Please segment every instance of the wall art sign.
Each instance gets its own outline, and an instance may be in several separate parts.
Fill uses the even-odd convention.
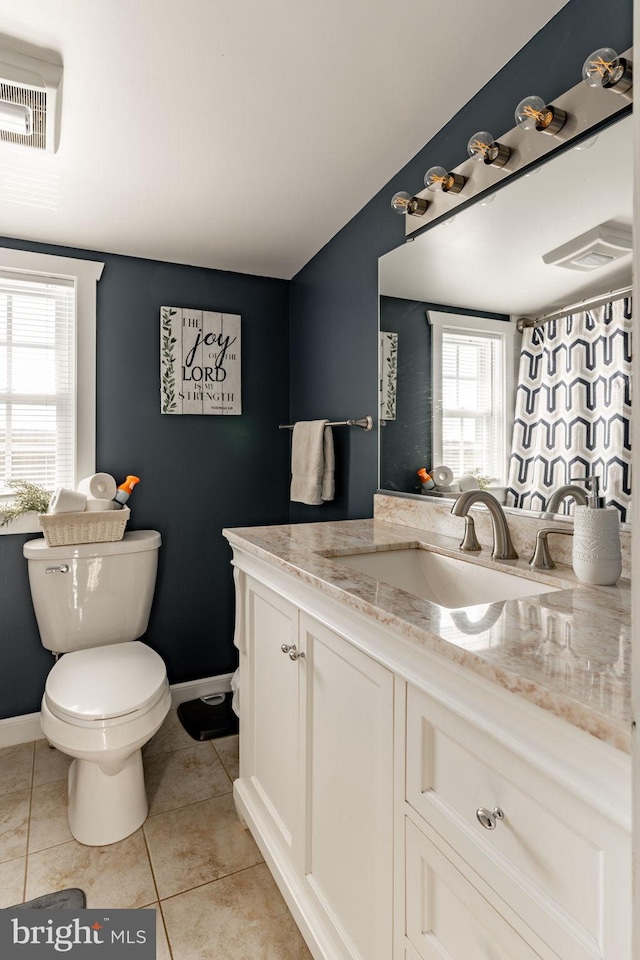
[[[379,353],[380,361],[379,386],[379,414],[381,420],[396,420],[397,380],[398,340],[398,333],[381,331],[379,335],[380,343]]]
[[[171,414],[241,415],[241,316],[232,314],[176,307],[162,306],[161,311],[161,413]]]

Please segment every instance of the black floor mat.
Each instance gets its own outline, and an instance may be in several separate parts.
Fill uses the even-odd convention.
[[[77,910],[86,908],[86,897],[82,890],[75,888],[69,889],[46,895],[18,905],[10,909],[72,909]]]

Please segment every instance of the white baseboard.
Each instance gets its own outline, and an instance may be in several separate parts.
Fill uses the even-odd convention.
[[[231,690],[230,682],[232,674],[225,674],[212,677],[171,685],[172,705],[174,709],[181,703],[204,696],[208,696],[215,693],[225,693]]]
[[[0,748],[13,746],[43,738],[40,723],[40,712],[10,718],[0,719]],[[225,693],[231,690],[230,681],[232,674],[225,674],[171,685],[172,705],[174,709],[183,702],[217,693]]]
[[[40,724],[40,712],[0,720],[0,748],[13,746],[42,738],[42,732]]]

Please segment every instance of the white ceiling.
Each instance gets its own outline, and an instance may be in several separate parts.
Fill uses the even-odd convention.
[[[380,291],[389,296],[521,316],[537,316],[631,283],[632,254],[590,272],[577,272],[542,261],[544,255],[607,221],[632,226],[633,173],[632,118],[627,117],[601,132],[586,148],[571,148],[553,158],[533,173],[503,186],[487,206],[479,202],[379,259]]]
[[[291,278],[568,0],[457,0],[452,16],[437,0],[77,0],[0,0],[0,46],[12,40],[33,55],[34,46],[60,54],[64,65],[61,142],[57,155],[43,155],[0,144],[0,235],[275,277]]]

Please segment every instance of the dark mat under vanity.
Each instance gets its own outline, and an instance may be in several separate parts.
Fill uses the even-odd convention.
[[[84,892],[77,888],[71,888],[54,893],[48,894],[24,903],[16,905],[10,909],[70,909],[77,910],[86,908],[86,898]]]

